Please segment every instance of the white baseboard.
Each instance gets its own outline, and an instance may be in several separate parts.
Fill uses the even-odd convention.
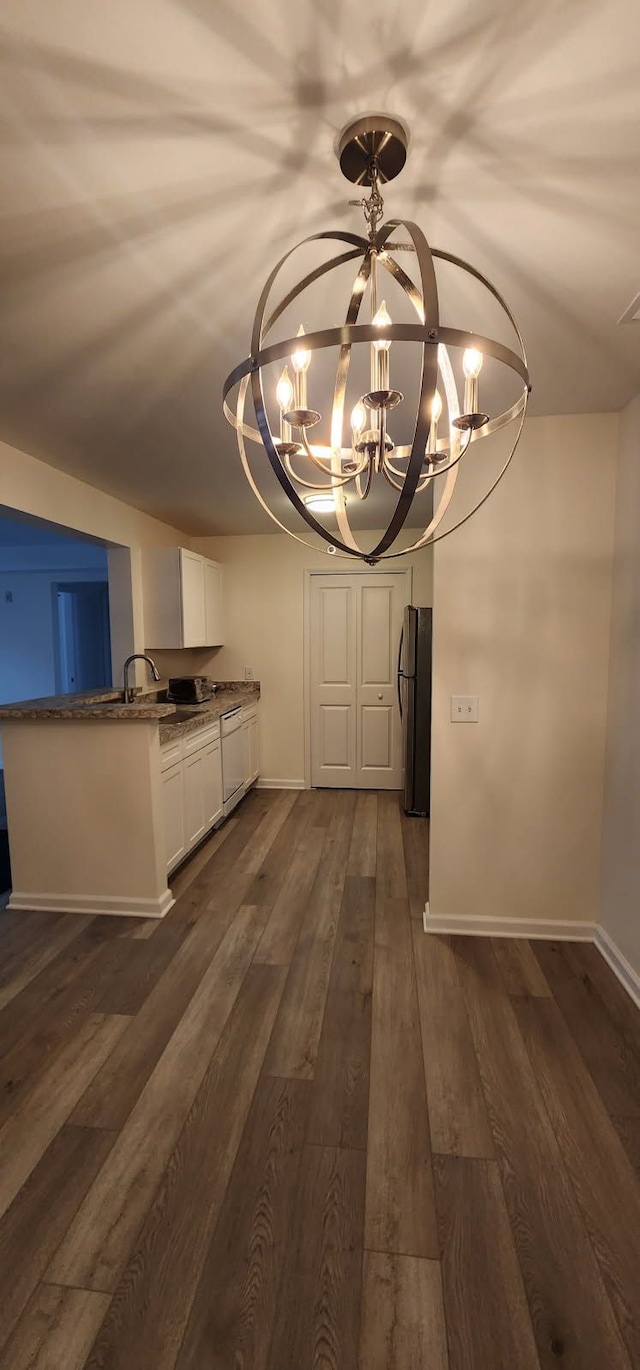
[[[168,889],[155,900],[133,897],[89,895],[62,895],[43,893],[34,894],[18,891],[12,891],[7,906],[9,910],[74,913],[93,915],[104,915],[145,918],[163,918],[175,902],[170,890]]]
[[[638,1008],[640,1008],[640,976],[634,969],[604,928],[598,924],[595,935],[595,945]]]
[[[255,789],[274,789],[297,790],[304,790],[306,787],[304,780],[288,779],[272,779],[259,777],[255,785]]]
[[[440,916],[432,913],[427,902],[423,916],[424,931],[428,933],[554,940],[581,941],[594,941],[597,925],[591,922],[584,922],[545,920],[530,920],[468,916]]]

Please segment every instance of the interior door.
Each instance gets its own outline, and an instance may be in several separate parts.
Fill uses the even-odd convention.
[[[397,654],[403,609],[408,590],[405,573],[368,573],[311,575],[309,637],[311,736],[311,785],[342,788],[401,788],[402,779],[400,725],[396,693]]]
[[[311,576],[310,607],[310,645],[312,785],[348,788],[357,786],[356,729],[356,617],[357,597],[354,577],[339,575]]]
[[[359,657],[357,679],[357,768],[359,788],[399,789],[402,784],[401,730],[397,694],[397,658],[406,589],[405,574],[392,574],[358,578],[357,640]]]

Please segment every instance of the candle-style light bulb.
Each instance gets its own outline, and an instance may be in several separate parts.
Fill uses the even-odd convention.
[[[351,412],[351,425],[354,444],[358,441],[365,427],[367,420],[367,413],[364,405],[362,401],[358,401]]]
[[[372,320],[373,325],[377,327],[386,327],[393,322],[387,311],[385,301],[383,301],[377,311]],[[375,340],[373,344],[377,351],[383,349],[388,351],[391,345],[390,340],[386,339]]]
[[[276,387],[276,396],[279,407],[282,414],[290,411],[292,406],[294,390],[287,366],[285,366],[280,377]]]
[[[311,350],[301,345],[293,353],[291,359],[295,372],[306,372],[309,366],[311,358]],[[297,338],[303,338],[305,335],[304,325],[300,324],[297,334]]]
[[[284,420],[284,415],[292,409],[294,391],[292,382],[286,364],[276,385],[276,396],[280,411],[280,442],[290,442],[292,434],[290,424]]]
[[[311,359],[311,350],[301,345],[290,355],[295,374],[295,403],[297,409],[307,409],[307,382],[306,375]],[[303,338],[305,334],[304,326],[300,325],[297,335],[298,338]]]
[[[464,414],[476,414],[479,409],[479,401],[478,397],[479,391],[478,377],[483,363],[483,354],[478,349],[470,348],[463,353],[463,368],[465,379]]]
[[[391,344],[390,340],[381,338],[373,341],[372,345],[374,356],[374,368],[375,372],[374,389],[381,390],[389,388],[389,353]],[[386,327],[392,323],[391,318],[388,313],[384,300],[371,321],[375,327]]]
[[[470,379],[477,378],[482,367],[483,361],[483,356],[482,352],[474,348],[465,349],[463,356],[463,370],[466,378]]]
[[[442,413],[442,399],[438,390],[436,390],[431,405],[431,421],[427,445],[427,453],[430,455],[435,455],[437,451],[438,423]]]

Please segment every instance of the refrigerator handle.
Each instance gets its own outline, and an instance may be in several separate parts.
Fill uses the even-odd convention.
[[[402,662],[403,643],[404,633],[404,626],[402,627],[400,636],[398,656],[397,685],[399,711],[401,720],[402,722],[403,715],[401,689],[401,680],[403,677],[403,673],[401,668]]]

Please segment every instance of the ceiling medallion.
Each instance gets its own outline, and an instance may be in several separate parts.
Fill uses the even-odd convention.
[[[369,197],[351,203],[363,208],[367,237],[340,230],[314,234],[287,253],[268,276],[254,318],[250,355],[227,377],[223,394],[225,416],[235,428],[246,477],[262,506],[281,530],[316,548],[284,524],[270,506],[250,463],[246,441],[260,445],[259,468],[265,453],[282,490],[310,530],[324,540],[330,553],[361,559],[370,564],[426,546],[458,528],[486,501],[511,462],[524,421],[530,385],[523,342],[513,315],[498,291],[479,271],[458,257],[430,247],[418,226],[401,218],[384,223],[380,186],[400,173],[406,160],[407,136],[402,124],[386,115],[364,117],[344,129],[337,150],[342,173],[353,183],[370,187]],[[440,321],[438,279],[444,264],[480,284],[505,315],[517,342],[517,351],[481,334],[443,325]],[[340,270],[348,262],[357,268],[342,324],[309,332],[300,325],[296,335],[274,342],[273,328],[299,298],[329,272]],[[515,439],[488,488],[474,497],[473,507],[438,532],[452,499],[463,461],[473,459],[479,441],[513,422]],[[346,504],[355,509],[381,480],[394,492],[388,525],[372,550],[363,550],[354,536]],[[314,267],[274,305],[271,300],[276,279],[294,252],[310,243],[344,244],[347,249]],[[407,421],[407,404],[392,365],[392,343],[412,344],[416,357],[416,399],[408,442],[395,443],[394,429]],[[480,373],[487,358],[516,386],[516,398],[500,413],[483,412],[480,399]],[[335,352],[335,375],[325,403],[320,404],[311,364],[315,356]],[[409,546],[397,547],[397,540],[418,497],[424,493],[425,528]],[[395,295],[391,308],[406,320],[394,323],[385,302]],[[257,427],[245,417],[249,394]],[[408,264],[400,265],[395,257],[410,252],[415,256]],[[410,239],[394,240],[399,229]],[[234,408],[227,398],[237,389]],[[326,515],[326,528],[315,515]]]

